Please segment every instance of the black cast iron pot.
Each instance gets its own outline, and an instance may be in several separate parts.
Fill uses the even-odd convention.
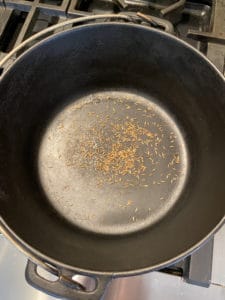
[[[34,261],[50,266],[60,276],[57,282],[49,282],[39,276],[34,263],[29,262],[26,273],[28,281],[37,287],[58,296],[73,299],[97,299],[102,295],[106,285],[111,278],[138,274],[161,268],[189,254],[210,238],[223,222],[225,209],[225,110],[225,89],[224,78],[204,56],[187,44],[168,34],[138,25],[105,22],[101,24],[84,25],[52,36],[25,52],[0,79],[0,220],[1,230]],[[120,138],[113,133],[123,126],[135,128],[137,134],[123,133],[127,139],[122,148],[116,149],[114,158],[107,167],[106,157]],[[73,274],[84,274],[96,278],[96,289],[91,292],[80,291],[72,280]],[[122,152],[126,154],[122,161],[126,165],[129,158],[137,163],[122,171],[115,164],[115,156],[121,164]],[[103,135],[102,145],[95,130]],[[131,183],[135,174],[138,184]],[[102,120],[109,120],[101,126],[98,120]],[[158,146],[166,153],[157,153]],[[94,144],[87,143],[87,136]],[[162,141],[155,145],[157,137]],[[144,159],[137,160],[137,154]],[[119,173],[121,179],[114,179]],[[138,177],[143,176],[143,184]],[[133,140],[140,134],[139,140]],[[147,163],[147,154],[151,159]]]

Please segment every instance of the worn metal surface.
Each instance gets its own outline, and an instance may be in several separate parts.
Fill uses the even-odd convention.
[[[0,53],[7,53],[14,47],[18,45],[27,38],[36,32],[41,30],[46,27],[57,23],[64,19],[65,19],[67,8],[69,1],[67,0],[63,0],[59,6],[53,1],[48,1],[48,4],[41,1],[5,1],[5,6],[1,0],[0,3],[0,11],[2,15],[1,22],[2,30],[0,34]]]
[[[225,17],[224,19],[225,13],[225,2],[222,0],[218,0],[213,2],[213,13],[211,17],[211,31],[209,30],[204,32],[189,30],[188,32],[188,36],[202,41],[208,42],[207,49],[207,56],[219,70],[223,73],[224,73],[225,50]]]
[[[193,30],[189,30],[188,35],[188,37],[205,42],[221,44],[224,45],[225,43],[225,34],[221,33],[202,32],[195,31]]]
[[[179,0],[174,3],[165,8],[161,9],[161,12],[162,16],[165,16],[172,12],[173,12],[179,9],[180,10],[181,8],[181,11],[184,7],[186,0]]]
[[[141,21],[139,17],[137,22],[144,22],[150,26],[172,33],[174,33],[173,22],[176,27],[176,33],[184,39],[186,39],[186,30],[187,26],[186,22],[181,22],[188,16],[190,28],[205,31],[208,23],[208,15],[210,15],[210,6],[203,4],[188,2],[185,3],[185,7],[181,7],[169,13],[167,19],[161,16],[160,10],[174,5],[178,5],[176,1],[162,1],[161,5],[147,1],[127,1],[126,7],[122,9],[120,5],[115,1],[106,0],[104,1],[99,0],[91,1],[71,1],[67,0],[61,1],[43,1],[37,0],[35,1],[5,1],[5,5],[0,0],[0,7],[2,11],[1,26],[3,30],[0,36],[0,58],[2,57],[22,41],[37,32],[45,28],[62,21],[67,18],[82,16],[88,16],[92,14],[110,13],[116,13],[120,12],[134,15],[139,11],[145,16]],[[199,48],[199,44],[204,44],[189,39],[193,45]]]
[[[225,13],[225,5],[224,1],[220,0],[215,2],[214,8],[213,21],[212,20],[213,26],[213,31],[216,35],[220,35],[224,37],[225,37],[225,17],[224,19]],[[225,75],[224,71],[225,55],[225,46],[223,45],[212,43],[208,43],[208,47],[207,56],[224,75]]]
[[[213,249],[213,239],[209,241],[194,253],[193,253],[189,259],[189,266],[184,278],[190,283],[199,285],[204,287],[208,287],[211,283],[212,271]]]
[[[178,300],[182,299],[187,300],[197,300],[201,299],[208,300],[223,300],[225,296],[225,288],[221,286],[212,285],[208,288],[204,288],[199,286],[193,285],[187,283],[181,278],[176,276],[172,276],[164,273],[154,272],[148,274],[140,276],[129,278],[125,278],[113,281],[106,294],[104,300],[172,300]]]
[[[225,36],[224,31],[225,33],[224,26],[223,27],[224,23],[225,22],[224,17],[225,4],[223,0],[218,0],[213,2],[211,21],[211,29],[210,27],[208,31],[203,31],[203,32],[195,30],[190,30],[188,31],[188,35],[193,38],[210,42],[215,42],[219,44],[224,44]]]
[[[225,272],[224,274],[225,264],[224,254],[225,244],[225,226],[223,226],[214,237],[213,259],[212,266],[212,275],[211,282],[219,286],[221,286],[225,287]]]

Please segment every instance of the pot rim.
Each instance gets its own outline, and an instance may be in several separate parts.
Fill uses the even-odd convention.
[[[34,248],[17,236],[17,234],[12,230],[10,228],[0,215],[0,229],[8,239],[14,243],[18,248],[35,262],[41,265],[49,264],[59,269],[64,269],[72,271],[75,273],[90,276],[94,276],[119,277],[132,276],[146,273],[163,268],[172,264],[191,254],[194,251],[204,244],[221,228],[225,221],[225,215],[210,232],[201,240],[193,246],[185,251],[170,259],[166,261],[150,266],[138,269],[126,271],[112,272],[108,271],[106,272],[96,271],[85,269],[80,268],[66,264],[50,257],[42,253]],[[121,26],[131,26],[139,28],[160,34],[163,38],[164,36],[173,40],[178,43],[183,44],[184,47],[188,48],[193,51],[211,67],[220,79],[225,83],[225,79],[219,71],[211,61],[207,57],[192,46],[186,42],[174,36],[163,31],[142,25],[130,23],[123,23],[116,21],[112,22],[98,22],[90,24],[85,24],[57,33],[53,34],[37,43],[24,52],[9,68],[1,77],[0,84],[2,80],[8,73],[17,61],[23,58],[31,51],[36,47],[45,42],[49,42],[57,36],[66,34],[71,31],[79,30],[85,27],[100,26],[110,25]]]

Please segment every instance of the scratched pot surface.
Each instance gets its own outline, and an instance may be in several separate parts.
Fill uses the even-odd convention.
[[[38,159],[38,167],[41,184],[51,205],[72,224],[87,230],[107,234],[119,234],[133,232],[150,226],[163,217],[177,201],[187,178],[188,172],[188,160],[185,142],[181,133],[170,115],[154,101],[132,93],[113,91],[108,91],[89,95],[83,98],[75,100],[65,107],[50,120],[42,138]]]

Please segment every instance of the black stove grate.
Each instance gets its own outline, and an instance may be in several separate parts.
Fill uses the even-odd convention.
[[[210,1],[203,2],[199,3],[188,1],[184,4],[185,1],[166,0],[160,1],[160,5],[157,5],[155,1],[143,0],[35,0],[31,1],[25,0],[10,0],[0,1],[0,52],[0,60],[4,53],[8,53],[10,50],[35,33],[45,28],[69,18],[74,18],[82,16],[88,16],[93,14],[112,13],[135,14],[139,12],[147,16],[158,17],[157,21],[152,22],[151,25],[160,28],[158,29],[174,28],[176,35],[189,42],[199,49],[203,51],[205,43],[196,41],[187,37],[187,30],[192,29],[196,31],[207,31],[210,23],[211,10]],[[166,13],[164,13],[166,8],[168,10],[174,3],[178,3],[177,7],[171,9]]]

